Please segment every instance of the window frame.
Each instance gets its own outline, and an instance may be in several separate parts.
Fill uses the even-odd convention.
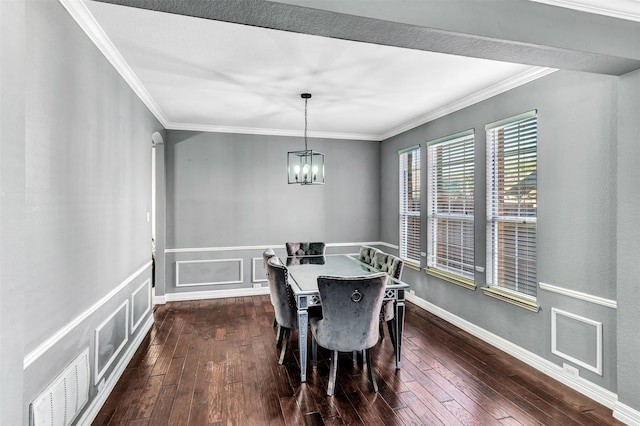
[[[474,129],[470,129],[427,142],[427,264],[426,273],[470,289],[475,289],[475,134]],[[439,239],[441,224],[444,228],[446,240],[453,236],[455,242],[442,244]],[[461,189],[456,196],[455,192],[439,189],[459,183],[462,181]],[[459,236],[454,235],[456,225],[460,228]],[[471,258],[469,262],[469,251]]]
[[[421,170],[422,166],[421,161],[421,149],[420,145],[415,145],[398,151],[399,161],[399,250],[398,248],[399,257],[404,261],[406,265],[415,268],[420,268],[421,254],[420,248],[421,234],[420,226],[421,216]],[[412,173],[411,188],[409,188],[409,173]],[[414,154],[417,153],[417,158],[409,158],[409,154]],[[409,224],[413,221],[413,227]],[[408,201],[411,197],[412,202]],[[408,241],[411,240],[413,244]]]
[[[487,286],[483,289],[486,294],[536,312],[540,309],[537,301],[537,220],[538,122],[537,111],[534,110],[485,125],[487,152],[487,235],[486,272]],[[508,180],[516,182],[508,188]]]

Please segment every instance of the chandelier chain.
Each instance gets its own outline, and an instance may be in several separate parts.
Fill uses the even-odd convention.
[[[305,98],[305,125],[304,132],[305,150],[309,149],[307,147],[307,115],[308,117],[307,108],[308,98]]]

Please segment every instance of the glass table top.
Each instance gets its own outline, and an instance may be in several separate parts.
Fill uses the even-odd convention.
[[[374,268],[349,255],[342,255],[309,256],[291,257],[287,258],[286,263],[289,271],[290,279],[290,283],[295,293],[317,292],[317,277],[320,275],[347,276],[351,277],[360,276],[366,276],[378,273]],[[404,288],[409,286],[406,283],[390,278],[387,287],[396,288]]]

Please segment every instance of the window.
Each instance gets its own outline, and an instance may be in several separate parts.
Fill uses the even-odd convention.
[[[474,130],[463,132],[427,143],[428,167],[428,189],[427,272],[446,279],[469,288],[475,288],[474,278]]]
[[[536,111],[487,125],[487,194],[488,198],[487,213],[488,222],[487,231],[487,275],[489,294],[520,304],[528,305],[537,311],[535,300],[537,291],[536,262],[537,196],[537,122]]]
[[[420,169],[420,146],[415,146],[399,152],[400,190],[400,242],[399,253],[401,258],[409,263],[420,264],[420,183],[421,178]]]

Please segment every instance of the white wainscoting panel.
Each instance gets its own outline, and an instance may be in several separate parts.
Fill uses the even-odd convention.
[[[252,282],[254,283],[267,282],[268,280],[266,276],[264,261],[265,260],[261,257],[257,258],[252,258]]]
[[[125,300],[112,314],[95,329],[95,338],[94,345],[95,362],[94,366],[95,372],[95,383],[97,384],[116,359],[128,341],[129,331],[128,320],[129,322],[129,301]]]
[[[148,317],[147,321],[142,325],[140,331],[135,337],[122,356],[114,367],[112,372],[106,380],[103,388],[98,390],[98,395],[92,399],[89,405],[77,422],[77,425],[88,425],[92,424],[108,397],[115,387],[118,381],[144,339],[154,324],[153,317]]]
[[[176,287],[200,286],[230,284],[243,284],[243,259],[239,258],[233,259],[222,259],[192,260],[176,261]],[[222,267],[215,271],[215,265],[224,263],[230,264],[237,263],[237,266],[231,267],[228,265],[221,265]],[[206,264],[212,264],[207,267]]]
[[[602,323],[574,314],[554,308],[551,309],[551,341],[552,353],[600,375],[602,375],[602,359],[603,355],[602,336]],[[563,316],[582,323],[594,328],[596,347],[593,348],[596,356],[596,365],[592,365],[569,354],[563,352],[558,349],[558,343],[557,339],[558,329],[558,316]]]
[[[151,310],[151,280],[148,279],[134,291],[131,296],[131,334],[133,334]]]

